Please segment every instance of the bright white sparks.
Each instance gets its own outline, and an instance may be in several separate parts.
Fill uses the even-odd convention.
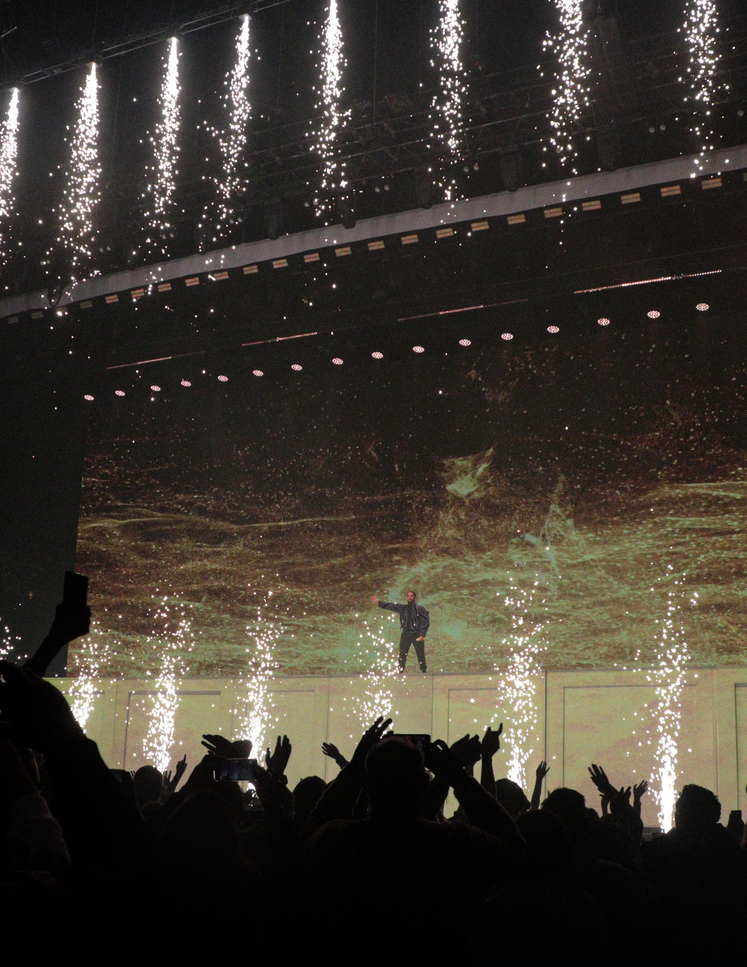
[[[700,153],[696,165],[700,168],[704,153],[713,149],[712,137],[711,110],[717,89],[716,74],[719,59],[716,36],[720,31],[718,24],[718,12],[714,0],[688,0],[685,26],[681,29],[685,31],[688,54],[688,65],[687,69],[689,92],[685,100],[692,105],[695,112],[691,122],[691,130],[700,147]]]
[[[342,110],[340,104],[344,89],[342,82],[343,71],[346,65],[343,49],[342,33],[338,13],[337,0],[329,0],[328,14],[322,37],[320,74],[321,80],[320,100],[317,104],[317,110],[321,111],[322,117],[312,145],[312,151],[321,157],[321,186],[314,200],[317,217],[334,213],[334,195],[344,192],[348,187],[346,163],[339,158],[339,135],[348,114]]]
[[[5,623],[0,623],[0,659],[6,659],[17,646],[21,639],[17,636],[13,635],[9,627]]]
[[[98,274],[94,267],[94,252],[97,234],[94,222],[94,213],[100,199],[100,181],[101,169],[98,157],[98,133],[99,122],[97,66],[91,63],[86,81],[76,105],[77,118],[71,137],[71,157],[65,172],[62,200],[58,208],[59,230],[55,248],[48,253],[48,260],[57,262],[57,251],[64,262],[68,279],[75,281]]]
[[[536,601],[539,591],[539,582],[535,581],[529,590],[518,589],[510,576],[511,589],[505,599],[505,606],[511,609],[512,630],[508,666],[507,670],[497,669],[501,672],[500,699],[500,709],[509,717],[510,723],[504,744],[510,749],[508,761],[508,777],[524,789],[526,785],[526,765],[534,751],[529,744],[536,738],[537,720],[536,693],[542,678],[541,656],[547,650],[542,634],[545,624],[534,616],[538,608],[544,606],[544,600]]]
[[[432,143],[428,147],[436,146],[443,164],[456,163],[464,156],[463,105],[466,92],[465,73],[461,58],[461,50],[464,34],[464,23],[459,10],[459,0],[440,0],[440,17],[438,27],[432,32],[431,45],[434,55],[431,65],[439,71],[439,91],[434,96],[431,107]],[[456,176],[442,172],[437,178],[445,201],[453,201],[459,197]]]
[[[154,650],[154,658],[160,664],[153,703],[148,723],[148,728],[143,744],[145,758],[163,773],[170,765],[175,735],[175,717],[179,702],[179,689],[181,680],[190,670],[185,664],[185,657],[192,653],[195,643],[189,607],[180,601],[164,596],[157,604],[154,619],[156,624],[161,626],[155,635],[148,639]]]
[[[666,833],[673,827],[676,789],[679,735],[681,724],[681,698],[690,656],[680,615],[680,604],[683,592],[680,588],[681,581],[676,580],[668,593],[667,613],[661,624],[661,629],[655,657],[655,666],[647,674],[647,680],[655,686],[654,725],[656,730],[654,754],[655,766],[653,796],[659,808],[658,819],[661,827]],[[670,564],[668,570],[673,570]]]
[[[359,635],[358,661],[368,668],[363,675],[364,690],[362,694],[355,693],[352,702],[361,726],[366,729],[377,717],[391,718],[394,700],[392,681],[399,676],[396,647],[391,637],[377,633],[364,620],[365,632]],[[355,686],[356,682],[351,682],[351,686]]]
[[[154,133],[150,138],[153,150],[153,159],[147,170],[148,183],[142,196],[149,208],[144,213],[146,221],[143,249],[149,255],[158,257],[167,255],[168,241],[174,232],[173,219],[175,200],[180,119],[179,95],[180,91],[178,68],[180,54],[177,39],[171,37],[158,104],[160,117]]]
[[[573,139],[574,129],[579,125],[584,113],[590,106],[589,80],[590,76],[587,48],[588,32],[583,23],[583,0],[555,0],[561,29],[554,35],[548,34],[543,43],[544,49],[554,53],[557,67],[554,86],[552,90],[553,105],[549,117],[551,131],[549,139],[563,167],[569,166],[573,174],[578,173],[575,167],[576,149]]]
[[[274,656],[275,645],[282,631],[280,624],[263,616],[261,603],[257,608],[256,618],[247,626],[246,633],[250,644],[246,651],[248,658],[247,676],[236,684],[239,706],[234,712],[239,722],[236,738],[252,740],[253,756],[261,761],[262,751],[266,746],[269,734],[276,721],[272,713],[273,705],[271,685],[279,666]],[[273,597],[270,590],[266,598]]]
[[[100,629],[92,628],[90,634],[80,641],[76,648],[79,670],[69,690],[68,697],[74,717],[84,731],[95,704],[95,700],[100,693],[97,682],[109,657],[109,646],[98,642],[97,638],[101,633]]]
[[[11,244],[12,222],[16,213],[16,204],[13,184],[17,174],[17,159],[19,116],[19,90],[15,87],[12,91],[7,115],[0,130],[0,263],[5,264],[9,257]]]
[[[247,166],[244,159],[247,140],[247,130],[251,108],[248,95],[250,50],[249,43],[249,17],[245,14],[241,19],[241,26],[236,43],[236,61],[232,71],[226,76],[225,83],[226,91],[222,99],[224,111],[228,113],[228,124],[226,132],[210,129],[218,141],[222,159],[222,171],[220,176],[213,178],[217,194],[217,202],[205,208],[205,221],[201,227],[209,232],[214,243],[226,234],[227,227],[233,217],[235,203],[245,189],[246,183],[244,172]]]

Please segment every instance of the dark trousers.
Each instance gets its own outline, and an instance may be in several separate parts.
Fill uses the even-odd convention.
[[[425,673],[427,669],[425,656],[424,641],[416,640],[419,636],[417,632],[403,631],[401,635],[399,649],[399,666],[400,670],[404,670],[408,653],[412,645],[414,645],[419,665],[421,671]]]

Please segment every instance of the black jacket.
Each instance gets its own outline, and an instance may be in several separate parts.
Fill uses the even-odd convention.
[[[425,636],[429,628],[429,614],[426,608],[415,603],[412,605],[383,602],[379,600],[378,603],[382,609],[393,611],[399,614],[401,627],[401,631],[411,631],[419,636]]]

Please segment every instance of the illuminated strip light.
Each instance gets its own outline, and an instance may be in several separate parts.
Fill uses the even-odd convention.
[[[444,228],[440,228],[436,230],[436,237],[439,239],[455,235],[454,234],[454,229],[450,227],[446,227]],[[474,230],[474,224],[473,227]]]
[[[369,251],[382,250],[385,248],[385,244],[383,240],[377,240],[368,242],[368,247]]]
[[[272,339],[268,339],[240,344],[242,348],[261,345],[294,339],[311,337],[319,335],[317,331],[287,336],[276,337]]]
[[[663,186],[660,188],[661,196],[664,197],[668,197],[682,194],[681,193],[681,185],[671,185],[669,186]]]
[[[340,257],[351,255],[352,251],[351,246],[343,246],[335,249],[335,256]]]
[[[272,267],[275,269],[287,267],[289,263],[287,258],[280,258],[272,261]]]
[[[489,230],[490,226],[488,220],[484,220],[480,221],[471,223],[471,230],[474,232],[486,230]]]
[[[418,243],[419,239],[417,233],[401,236],[401,241],[403,245]]]
[[[640,192],[635,192],[627,194],[621,196],[621,203],[625,205],[626,204],[637,203],[641,201],[641,196]]]
[[[259,269],[257,263],[252,265],[248,265],[243,267],[243,274],[254,274],[258,273]]]
[[[0,130],[0,262],[6,263],[10,255],[11,225],[16,213],[16,204],[13,192],[13,183],[17,175],[17,159],[19,116],[19,89],[13,87],[7,115]]]
[[[194,277],[185,279],[185,285],[188,287],[199,285],[200,283],[199,277]]]
[[[225,270],[214,273],[211,277],[214,281],[219,281],[228,279],[229,275],[228,271]]]
[[[157,289],[159,293],[167,292],[172,290],[172,286],[170,282],[158,284]]]
[[[306,253],[304,256],[304,263],[310,263],[320,261],[320,256],[318,252],[311,253]]]
[[[544,209],[544,216],[546,219],[558,217],[562,216],[563,212],[563,208],[559,206],[556,207]]]
[[[600,210],[602,208],[602,204],[600,200],[592,200],[588,201],[582,201],[582,211]]]
[[[669,276],[611,285],[581,290],[575,290],[573,294],[586,294],[615,289],[669,281],[673,281],[717,274],[721,274],[723,270],[718,269],[701,272]]]
[[[401,317],[397,319],[398,322],[409,321],[432,317],[465,312],[469,311],[486,309],[504,306],[528,303],[529,299],[516,299],[498,303],[482,305],[476,305],[459,308],[438,311],[429,313],[406,317]]]
[[[510,225],[526,223],[526,215],[522,213],[518,214],[507,216],[507,223]]]
[[[116,303],[120,300],[117,294],[113,294],[105,296],[105,304],[111,304]]]
[[[701,187],[704,189],[708,189],[722,187],[722,178],[718,176],[701,181]]]
[[[134,302],[145,295],[145,291],[144,287],[139,289],[131,290],[131,296]]]

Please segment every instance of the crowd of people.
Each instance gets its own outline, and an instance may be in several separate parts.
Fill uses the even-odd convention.
[[[59,953],[62,943],[80,945],[81,954],[160,960],[166,956],[241,955],[263,965],[309,958],[314,947],[331,963],[486,964],[518,956],[526,963],[585,950],[609,963],[647,960],[660,955],[684,961],[735,953],[744,930],[747,889],[743,827],[720,824],[721,807],[714,793],[693,784],[681,789],[673,831],[644,842],[640,806],[647,785],[617,789],[598,765],[589,770],[601,797],[599,813],[575,789],[556,788],[540,801],[548,766],[540,762],[531,799],[511,780],[493,777],[493,758],[500,745],[500,729],[462,738],[450,746],[438,739],[421,750],[411,739],[389,735],[390,720],[378,719],[362,736],[349,762],[332,743],[322,748],[341,768],[332,783],[311,775],[290,789],[285,778],[292,744],[283,736],[255,767],[251,785],[217,779],[216,764],[251,757],[251,743],[205,734],[206,754],[184,781],[185,759],[166,777],[149,765],[132,774],[109,769],[76,721],[63,694],[31,670],[0,661],[0,806],[2,810],[2,898],[7,923],[29,953]],[[451,789],[460,807],[446,819],[443,806]]]

